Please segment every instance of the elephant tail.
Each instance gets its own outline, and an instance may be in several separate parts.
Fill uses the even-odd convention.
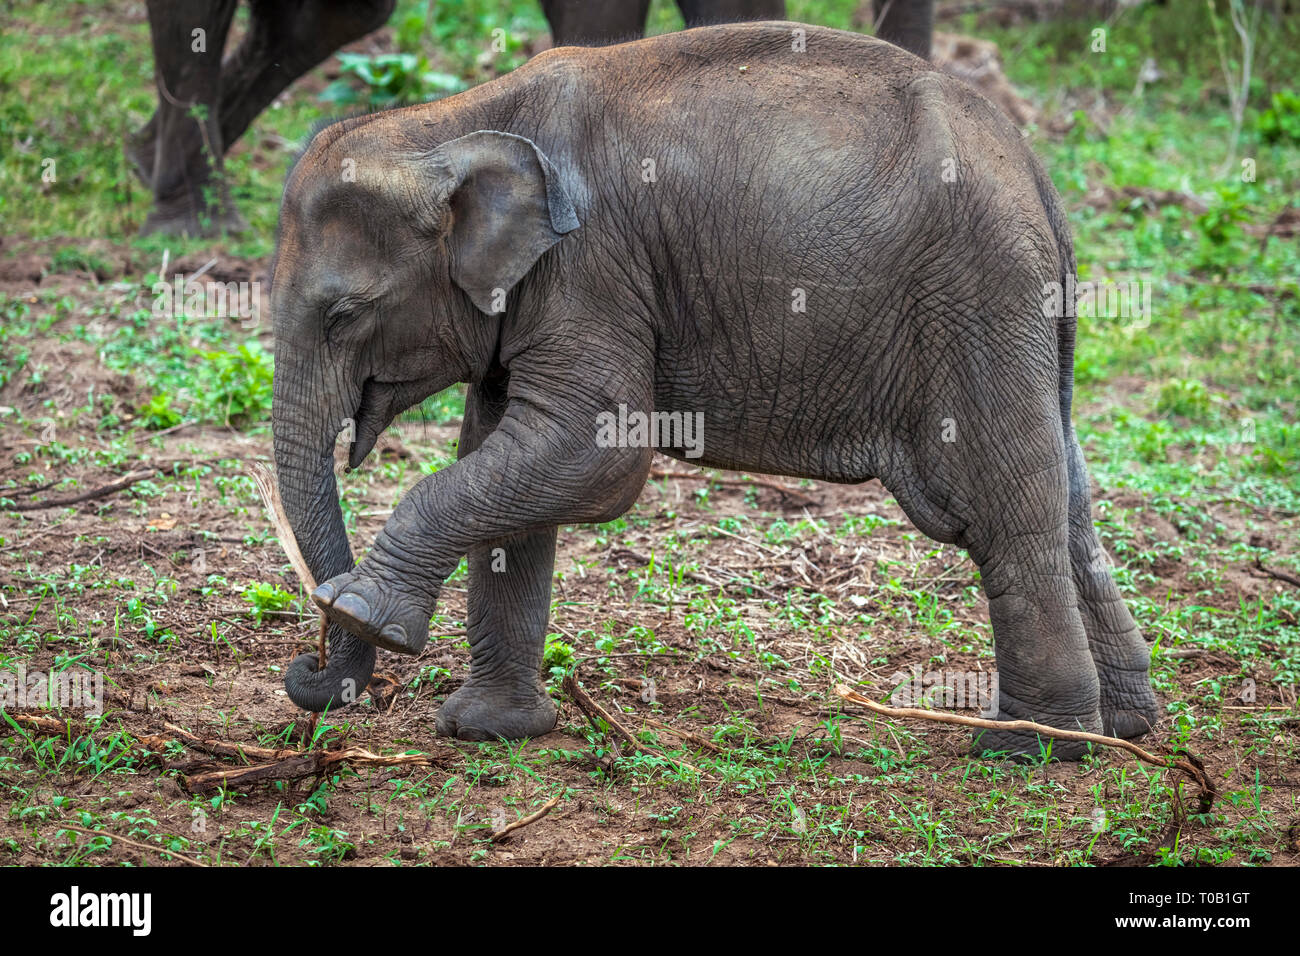
[[[1074,379],[1074,360],[1076,340],[1076,310],[1073,296],[1076,285],[1076,261],[1068,219],[1058,195],[1049,178],[1040,165],[1036,164],[1037,187],[1052,230],[1057,242],[1059,261],[1059,281],[1062,292],[1062,308],[1057,318],[1058,374],[1058,387],[1062,428],[1068,443],[1071,433],[1072,399]]]

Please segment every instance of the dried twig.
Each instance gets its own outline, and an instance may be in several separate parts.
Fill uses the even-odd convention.
[[[244,760],[255,759],[263,762],[244,766],[183,776],[183,784],[194,793],[226,786],[244,786],[272,780],[287,780],[329,772],[346,762],[354,766],[441,766],[452,754],[402,754],[390,756],[379,755],[358,747],[308,752],[292,749],[272,749],[244,743],[203,739],[173,724],[167,723],[163,725],[172,736],[134,734],[132,746],[159,754],[175,742],[214,756]],[[4,715],[18,725],[42,732],[62,735],[70,731],[79,735],[91,733],[92,728],[84,722],[25,713],[9,713]]]
[[[670,757],[643,744],[624,726],[589,696],[579,685],[574,674],[569,674],[563,679],[562,688],[595,725],[596,720],[604,720],[612,732],[629,744],[636,751],[646,755],[658,757],[678,766],[703,775],[703,771],[687,762]]]
[[[517,830],[536,822],[544,817],[555,807],[560,803],[561,797],[556,796],[535,812],[529,815],[508,824],[491,835],[490,842],[501,842],[508,838],[511,833]]]
[[[654,727],[676,736],[683,740],[694,744],[704,749],[720,754],[724,752],[722,748],[713,742],[688,731],[677,728],[651,717],[642,715],[640,719]]]
[[[1283,581],[1293,585],[1300,588],[1300,578],[1287,572],[1270,568],[1264,565],[1259,558],[1254,563],[1256,569],[1275,579]]]
[[[718,581],[700,572],[673,566],[673,572],[684,578],[711,588],[722,590],[729,588],[743,588],[773,599],[779,599],[779,595],[770,589],[751,581],[738,577],[725,581]],[[613,556],[624,555],[647,567],[652,564],[652,558],[629,548],[620,547],[611,550]]]
[[[1021,731],[1059,739],[1082,741],[1127,751],[1145,762],[1167,769],[1177,769],[1189,775],[1201,788],[1201,813],[1208,812],[1216,794],[1210,779],[1195,757],[1186,760],[1175,757],[1155,755],[1126,740],[1082,731],[1065,730],[1026,720],[999,721],[956,714],[912,708],[896,708],[882,705],[841,684],[836,686],[835,691],[843,699],[860,705],[875,713],[897,719],[911,718],[1000,731]]]
[[[65,823],[58,823],[58,829],[71,831],[92,836],[102,836],[114,841],[119,841],[143,850],[160,853],[193,866],[207,869],[207,865],[196,859],[160,846],[152,845],[113,833],[105,831],[88,829]]]
[[[328,773],[345,762],[355,766],[389,767],[394,766],[431,766],[436,761],[428,754],[406,754],[387,756],[375,754],[361,748],[352,747],[340,750],[294,752],[289,756],[263,764],[186,776],[182,778],[187,789],[196,793],[224,787],[245,787],[253,784],[275,780],[289,780]]]
[[[50,499],[38,502],[26,502],[5,507],[6,511],[22,512],[75,505],[90,500],[110,495],[123,490],[141,481],[159,474],[160,468],[152,468],[145,470],[134,471],[112,482],[89,490],[76,495]]]
[[[820,506],[821,502],[800,490],[769,479],[754,476],[744,479],[729,479],[717,477],[704,472],[686,472],[662,469],[651,469],[650,476],[657,478],[670,478],[690,480],[699,480],[722,486],[746,487],[759,486],[773,490],[791,498],[797,499],[813,505]]]

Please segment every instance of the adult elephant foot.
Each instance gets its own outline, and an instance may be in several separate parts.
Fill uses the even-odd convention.
[[[427,643],[430,612],[425,610],[422,602],[394,586],[380,583],[354,572],[345,572],[326,581],[313,592],[312,598],[329,620],[370,644],[394,652],[412,655],[420,653]]]
[[[437,714],[436,729],[439,735],[470,741],[513,740],[538,737],[553,730],[557,721],[557,708],[544,689],[539,678],[489,681],[472,677],[463,686],[449,697]]]
[[[174,207],[156,206],[148,215],[140,230],[141,235],[159,234],[208,238],[224,234],[237,235],[248,231],[249,226],[237,210],[230,208],[219,210],[214,213],[200,212],[189,206],[178,208]]]

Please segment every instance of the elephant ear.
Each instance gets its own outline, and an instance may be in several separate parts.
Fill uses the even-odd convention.
[[[430,160],[439,175],[439,198],[450,212],[450,228],[445,238],[450,257],[450,276],[484,314],[501,312],[504,293],[514,287],[549,248],[580,225],[572,204],[559,179],[559,173],[541,149],[523,136],[483,129],[447,142],[433,151]]]

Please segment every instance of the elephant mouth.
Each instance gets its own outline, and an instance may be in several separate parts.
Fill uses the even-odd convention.
[[[357,469],[376,444],[380,435],[392,420],[391,400],[394,387],[368,377],[363,384],[361,398],[352,418],[353,430],[348,452],[348,469],[353,470]]]
[[[385,381],[372,376],[363,382],[360,399],[352,419],[354,427],[348,451],[348,469],[356,470],[376,444],[380,436],[399,413],[455,383],[455,378],[445,381],[439,378]]]

